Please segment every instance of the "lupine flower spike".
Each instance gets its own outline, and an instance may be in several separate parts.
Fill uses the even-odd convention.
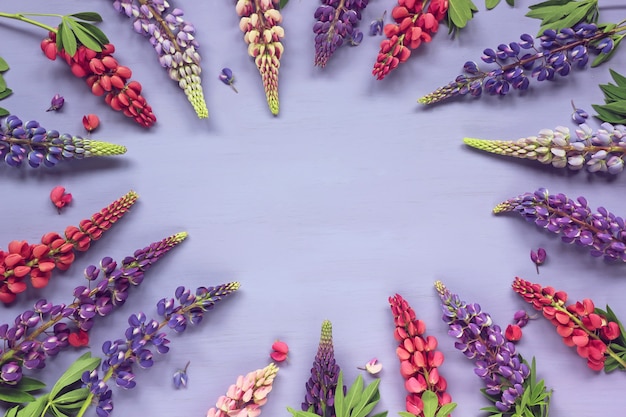
[[[596,371],[604,370],[608,372],[617,369],[626,371],[626,342],[623,327],[611,309],[607,306],[606,311],[596,308],[592,300],[586,299],[567,305],[567,293],[563,291],[557,291],[551,287],[543,287],[539,284],[535,284],[517,277],[512,284],[513,290],[529,303],[554,325],[558,334],[563,338],[563,342],[568,346],[575,347],[578,355],[587,360],[588,367]]]
[[[34,120],[24,122],[15,115],[9,115],[0,122],[0,158],[11,167],[20,167],[26,161],[30,167],[37,168],[41,166],[52,167],[64,160],[79,159],[100,156],[109,156],[120,155],[126,153],[126,147],[109,143],[84,138],[78,135],[62,134],[55,130],[47,130]]]
[[[253,57],[262,79],[268,105],[273,115],[278,115],[279,111],[278,86],[278,73],[284,48],[280,41],[284,36],[284,29],[279,25],[283,19],[278,7],[279,0],[237,0],[236,11],[241,18],[239,27],[244,34],[244,40],[248,46],[248,54]]]
[[[445,417],[455,408],[456,404],[451,403],[451,396],[446,392],[447,381],[439,372],[439,368],[444,360],[444,355],[437,348],[437,339],[432,336],[425,336],[426,327],[424,322],[417,319],[414,311],[407,302],[398,293],[393,297],[389,297],[389,301],[394,320],[394,338],[399,344],[396,349],[396,353],[400,361],[400,371],[405,381],[405,387],[408,392],[406,399],[406,411],[412,415],[420,417],[424,417],[424,401],[428,399],[428,395],[424,397],[425,392],[430,392],[436,400],[434,407],[428,406]]]
[[[352,42],[356,39],[359,44],[363,36],[360,30],[356,27],[360,21],[362,16],[362,12],[368,4],[368,0],[321,0],[321,4],[316,10],[314,14],[316,21],[313,27],[313,31],[315,34],[315,51],[314,66],[325,67],[328,61],[335,51],[346,42]]]
[[[212,310],[218,302],[239,288],[238,281],[213,287],[199,287],[194,294],[183,287],[177,287],[175,294],[176,300],[164,298],[157,303],[157,312],[161,319],[148,319],[144,313],[132,314],[128,320],[129,326],[124,334],[124,338],[105,341],[101,349],[105,356],[99,370],[83,372],[82,381],[89,392],[77,417],[81,417],[89,405],[96,404],[96,414],[101,417],[108,417],[113,407],[112,392],[107,383],[112,379],[119,388],[131,389],[135,387],[135,364],[144,369],[154,366],[154,353],[164,354],[169,351],[169,342],[164,327],[179,333],[183,333],[188,324],[193,325],[199,324],[206,313]]]
[[[387,38],[381,42],[379,52],[372,73],[378,80],[382,80],[389,72],[398,67],[399,64],[407,61],[411,54],[411,50],[418,48],[423,43],[432,41],[432,35],[438,31],[440,21],[446,17],[449,4],[449,0],[398,0],[398,5],[392,9],[391,15],[395,22],[384,26],[384,33]]]
[[[272,389],[274,380],[277,374],[279,369],[274,363],[271,363],[264,368],[253,371],[244,376],[239,376],[235,384],[231,385],[225,395],[218,398],[216,406],[208,410],[207,417],[218,417],[241,416],[256,417],[261,414],[261,408],[268,400],[268,395]]]
[[[323,320],[321,332],[317,353],[311,369],[311,376],[306,384],[306,395],[301,407],[302,411],[310,411],[322,417],[335,417],[334,398],[340,371],[340,366],[335,362],[334,349],[332,335],[332,323],[328,320]]]
[[[595,133],[587,124],[583,123],[575,130],[575,134],[571,133],[569,128],[561,126],[552,129],[543,129],[537,135],[512,141],[488,140],[465,138],[464,142],[471,147],[496,154],[524,159],[535,160],[544,164],[550,164],[556,168],[568,168],[572,170],[580,170],[585,169],[590,172],[607,172],[613,175],[621,173],[624,168],[624,160],[626,152],[626,127],[622,125],[613,125],[609,123],[603,123]]]
[[[145,36],[153,47],[157,55],[160,65],[167,71],[170,78],[177,83],[184,92],[199,118],[208,118],[208,112],[200,79],[201,69],[200,63],[201,58],[198,52],[199,45],[195,37],[195,26],[183,18],[184,12],[179,8],[170,9],[169,2],[162,0],[151,1],[145,0],[114,0],[113,6],[117,12],[131,18],[134,31]]]
[[[449,327],[448,334],[456,339],[455,347],[475,363],[474,371],[485,383],[484,394],[493,402],[493,406],[482,409],[496,414],[508,416],[517,415],[547,416],[551,392],[546,389],[543,380],[536,381],[534,358],[531,366],[516,352],[515,345],[507,340],[500,327],[494,324],[490,315],[483,311],[478,303],[468,304],[460,299],[458,295],[452,293],[438,280],[435,287],[441,299],[443,315],[442,319]],[[532,395],[524,395],[528,389]]]
[[[7,304],[13,302],[18,294],[26,290],[27,286],[25,281],[28,275],[34,288],[42,288],[47,285],[55,268],[63,271],[68,269],[75,260],[75,251],[82,252],[88,250],[92,242],[101,238],[103,233],[125,215],[136,201],[138,196],[135,192],[131,191],[88,219],[82,220],[78,226],[69,226],[65,229],[64,237],[54,232],[48,233],[43,236],[40,243],[30,244],[25,241],[13,241],[8,244],[8,251],[0,251],[0,302]]]
[[[68,304],[54,304],[44,299],[37,300],[33,308],[20,314],[13,323],[0,325],[0,345],[5,347],[0,350],[0,367],[12,367],[16,370],[9,380],[0,377],[0,387],[9,386],[13,389],[20,389],[14,385],[19,381],[15,374],[19,373],[21,378],[21,369],[34,370],[45,368],[47,360],[69,346],[83,346],[89,341],[88,333],[99,318],[107,316],[124,304],[129,295],[129,288],[142,284],[146,272],[154,264],[186,238],[188,233],[183,232],[168,237],[136,251],[131,255],[124,258],[120,264],[109,257],[103,258],[98,265],[88,265],[83,274],[89,282],[89,287],[82,285],[76,287],[73,292],[74,301]]]
[[[564,28],[557,32],[551,29],[545,30],[538,40],[528,34],[521,35],[519,42],[498,45],[496,49],[485,49],[481,58],[484,63],[497,65],[493,69],[481,70],[475,62],[469,61],[464,64],[464,73],[448,84],[420,98],[418,102],[424,104],[433,104],[452,98],[469,94],[475,97],[481,96],[483,90],[492,95],[506,95],[511,89],[526,90],[530,84],[530,76],[538,81],[553,80],[558,76],[567,76],[573,67],[583,69],[589,61],[589,52],[601,54],[606,56],[612,52],[615,45],[612,37],[626,29],[626,25],[607,25],[601,29],[594,24],[582,23],[572,28]]]
[[[538,226],[556,234],[561,234],[561,240],[566,243],[572,243],[589,248],[592,256],[601,257],[610,261],[620,260],[626,262],[626,230],[623,218],[617,216],[600,206],[596,212],[592,212],[585,198],[581,196],[574,200],[563,194],[550,194],[547,189],[541,188],[533,193],[526,193],[498,204],[492,211],[496,214],[511,212],[517,212],[529,222],[533,222]]]

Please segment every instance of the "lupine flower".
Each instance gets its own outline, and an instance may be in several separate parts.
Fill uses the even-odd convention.
[[[280,0],[237,0],[236,7],[237,14],[241,17],[239,26],[244,35],[244,40],[248,46],[248,54],[253,57],[262,79],[268,105],[273,115],[278,115],[279,111],[278,86],[278,73],[280,65],[280,59],[284,51],[284,47],[280,41],[284,36],[284,29],[279,25],[283,17],[277,7]]]
[[[439,24],[447,14],[449,4],[448,0],[398,0],[398,5],[392,9],[391,15],[395,22],[384,26],[384,33],[387,38],[381,42],[379,52],[372,73],[378,80],[382,80],[388,73],[410,57],[412,50],[418,48],[423,42],[427,43],[432,40],[432,35],[438,31]]]
[[[386,16],[386,10],[385,10],[380,18],[374,20],[370,23],[369,34],[370,36],[374,36],[381,35],[383,32],[384,20]]]
[[[272,351],[269,356],[276,362],[281,362],[287,359],[287,355],[289,351],[288,345],[284,342],[278,340],[272,344]]]
[[[170,9],[169,2],[164,0],[114,0],[113,6],[117,12],[131,18],[134,31],[148,38],[156,53],[160,64],[167,71],[170,78],[177,83],[184,92],[199,118],[208,118],[208,112],[200,79],[201,69],[200,63],[201,58],[198,52],[199,45],[195,37],[195,26],[183,18],[184,12],[179,8]]]
[[[51,102],[50,107],[45,111],[55,111],[59,110],[63,107],[64,103],[65,102],[64,97],[59,94],[55,94],[51,100]]]
[[[571,135],[569,127],[557,126],[554,130],[546,129],[541,130],[537,136],[532,136],[514,141],[486,140],[470,138],[465,138],[464,142],[471,147],[492,153],[524,159],[535,160],[545,164],[550,164],[556,168],[568,168],[572,170],[580,170],[584,168],[591,172],[607,172],[614,175],[623,171],[626,148],[626,127],[622,125],[613,125],[609,123],[603,123],[597,131],[593,132],[589,126],[583,123],[575,131],[575,135]]]
[[[534,404],[527,401],[524,392],[537,386],[531,378],[531,369],[517,352],[513,343],[507,341],[500,327],[494,324],[490,315],[483,311],[478,303],[468,304],[460,299],[458,295],[452,293],[438,280],[435,285],[442,302],[443,320],[449,327],[448,334],[456,339],[455,347],[475,363],[474,373],[482,379],[485,385],[485,392],[494,403],[494,412],[505,413],[512,411],[522,415],[547,415],[550,394],[543,387],[541,400]],[[529,409],[522,412],[520,408]],[[540,414],[536,409],[543,410]]]
[[[547,254],[544,248],[538,248],[537,252],[533,250],[530,251],[530,255],[531,261],[535,264],[536,268],[537,274],[539,274],[539,266],[543,264],[545,262]]]
[[[152,108],[141,94],[142,86],[138,81],[130,81],[133,72],[127,67],[120,65],[114,57],[115,47],[111,44],[106,44],[100,52],[92,50],[83,45],[79,45],[75,54],[71,56],[64,50],[58,51],[56,39],[56,32],[50,31],[48,37],[41,42],[41,48],[47,58],[54,61],[58,55],[69,65],[73,74],[77,77],[85,79],[93,94],[97,96],[104,96],[106,103],[116,111],[121,111],[126,116],[131,118],[144,127],[150,127],[156,122],[156,118],[152,112]]]
[[[79,159],[98,156],[107,156],[120,155],[126,153],[126,147],[105,142],[85,139],[77,135],[73,136],[67,133],[61,134],[55,130],[47,130],[39,125],[35,120],[24,122],[14,115],[9,115],[0,122],[0,158],[10,166],[19,167],[26,161],[30,167],[36,168],[40,166],[53,167],[62,160]]]
[[[167,338],[167,333],[161,330],[166,327],[177,333],[184,332],[188,324],[195,325],[201,322],[205,313],[213,309],[218,302],[238,289],[240,285],[237,281],[213,287],[199,287],[193,295],[190,290],[180,287],[176,288],[175,295],[176,300],[164,298],[157,303],[157,310],[160,320],[152,319],[148,320],[144,313],[132,314],[128,320],[129,326],[124,334],[124,338],[105,341],[102,348],[105,357],[100,366],[100,370],[86,371],[82,376],[82,382],[90,391],[83,404],[96,404],[96,413],[101,417],[107,417],[112,409],[112,392],[106,383],[112,378],[117,386],[130,390],[136,386],[135,375],[135,364],[144,369],[152,367],[154,363],[153,357],[155,352],[163,355],[168,352],[170,342]],[[271,375],[266,375],[269,380]]]
[[[44,299],[37,300],[33,308],[20,314],[12,324],[5,324],[0,326],[0,366],[10,364],[32,370],[45,368],[47,357],[56,356],[63,348],[84,346],[89,340],[88,334],[98,317],[105,317],[124,304],[129,294],[130,287],[141,285],[145,272],[162,257],[186,238],[187,234],[183,232],[168,237],[136,251],[130,256],[125,257],[120,265],[109,257],[103,258],[99,265],[91,265],[86,268],[84,274],[86,279],[95,284],[91,289],[81,285],[76,287],[73,292],[74,300],[71,304],[54,304]],[[11,382],[0,377],[0,387]]]
[[[607,313],[594,307],[593,300],[587,299],[566,305],[567,299],[567,293],[563,291],[557,291],[553,288],[531,283],[520,278],[515,278],[511,288],[529,303],[555,326],[558,334],[563,338],[563,342],[568,346],[575,347],[578,355],[587,360],[588,367],[597,371],[604,369],[608,371],[618,368],[622,370],[626,369],[626,359],[623,353],[626,346],[619,321],[606,316],[614,316],[607,306]]]
[[[376,375],[382,371],[383,367],[383,365],[379,362],[377,358],[372,359],[366,363],[364,367],[357,367],[357,369],[365,370],[366,371],[370,374],[372,375]]]
[[[505,337],[508,341],[512,342],[516,342],[520,340],[522,336],[522,331],[520,326],[516,324],[508,324],[505,330]]]
[[[100,121],[97,115],[93,114],[89,114],[84,116],[83,117],[82,121],[84,128],[88,131],[86,132],[90,133],[99,127]]]
[[[190,362],[191,361],[188,361],[184,368],[176,371],[173,376],[173,383],[176,389],[185,388],[186,388],[188,381],[187,369],[188,369]]]
[[[567,76],[573,67],[582,69],[587,65],[590,51],[601,54],[609,54],[613,49],[614,43],[611,37],[615,34],[624,30],[625,26],[617,26],[610,30],[600,29],[595,24],[581,23],[572,28],[564,28],[557,32],[551,29],[545,30],[537,40],[528,34],[520,35],[520,42],[512,42],[508,44],[501,44],[495,49],[484,49],[481,60],[488,64],[496,64],[496,68],[484,71],[473,61],[465,62],[464,73],[448,84],[420,98],[418,102],[424,104],[432,104],[451,98],[469,94],[476,97],[480,96],[484,90],[491,95],[506,95],[511,89],[526,90],[530,83],[529,76],[539,81],[553,80],[558,76]]]
[[[55,186],[52,190],[50,194],[50,198],[52,202],[59,211],[68,204],[72,201],[72,193],[66,193],[66,189],[61,186]]]
[[[90,248],[91,242],[100,239],[103,233],[109,229],[125,214],[136,201],[138,197],[136,193],[131,191],[88,219],[82,220],[78,226],[68,226],[65,230],[64,237],[54,232],[48,233],[43,236],[40,243],[30,244],[25,241],[13,241],[8,244],[8,251],[0,251],[0,302],[7,304],[13,302],[16,298],[18,293],[25,291],[27,287],[25,280],[28,275],[34,288],[43,288],[48,284],[53,270],[57,268],[63,271],[69,269],[75,258],[75,251],[83,252]]]
[[[313,27],[313,31],[315,34],[315,52],[314,65],[321,67],[325,67],[329,59],[340,46],[346,42],[359,44],[362,39],[363,35],[356,27],[361,19],[362,12],[368,4],[368,0],[321,0],[321,4],[314,13],[314,18],[317,20]]]
[[[572,99],[571,103],[573,110],[572,115],[572,119],[575,123],[579,125],[585,123],[585,122],[589,116],[589,115],[584,109],[578,108],[577,108]]]
[[[261,408],[267,401],[267,396],[271,392],[274,380],[279,369],[274,363],[271,363],[264,368],[253,371],[244,376],[242,375],[238,377],[236,383],[230,386],[226,394],[217,399],[216,406],[208,410],[207,417],[219,417],[240,416],[257,417],[261,412]]]
[[[589,248],[593,257],[603,257],[607,260],[620,260],[626,262],[626,237],[624,220],[608,211],[603,207],[599,207],[596,212],[592,212],[585,198],[581,196],[574,201],[563,194],[550,194],[547,189],[541,188],[533,193],[526,193],[498,204],[492,211],[496,214],[511,212],[516,212],[523,216],[528,222],[533,222],[538,226],[554,233],[561,234],[561,240],[566,243],[572,243]]]
[[[335,360],[332,333],[332,323],[328,320],[324,320],[322,324],[321,333],[317,353],[311,369],[311,376],[306,383],[306,395],[301,407],[302,411],[310,411],[322,417],[335,417],[334,400],[335,393],[339,376],[340,368]]]
[[[536,318],[535,317],[535,316],[531,317],[525,310],[519,310],[514,313],[513,321],[514,319],[514,324],[521,328],[527,325],[530,319]]]
[[[219,79],[225,84],[229,86],[237,93],[239,93],[234,85],[234,76],[232,70],[229,68],[223,68],[219,76]]]
[[[445,378],[439,374],[439,368],[445,359],[441,351],[436,350],[438,342],[434,336],[425,336],[426,327],[424,321],[416,319],[416,315],[409,303],[397,294],[393,297],[389,297],[389,301],[394,320],[394,338],[399,344],[396,353],[400,361],[400,372],[405,380],[405,388],[409,393],[406,398],[406,411],[418,417],[424,417],[424,405],[422,397],[427,390],[437,395],[438,403],[436,412],[444,405],[451,403],[451,396],[446,392],[447,382]]]

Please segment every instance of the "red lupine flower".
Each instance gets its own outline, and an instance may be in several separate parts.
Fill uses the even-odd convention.
[[[424,42],[431,42],[433,34],[438,31],[440,21],[446,16],[449,4],[447,0],[398,0],[398,5],[394,7],[391,14],[396,23],[388,24],[384,27],[384,33],[387,38],[381,42],[380,49],[372,74],[380,80],[401,63],[406,61],[411,54],[411,50],[417,48]]]
[[[577,354],[586,359],[588,367],[597,371],[602,370],[605,366],[605,361],[609,356],[617,362],[622,368],[626,368],[626,364],[610,347],[610,343],[620,336],[619,322],[610,321],[602,313],[596,309],[592,300],[585,299],[566,306],[567,294],[562,291],[556,291],[551,287],[542,287],[538,284],[531,283],[520,278],[516,278],[512,286],[514,291],[519,294],[536,309],[542,311],[543,315],[553,324],[567,346],[576,347]]]
[[[426,327],[424,322],[417,319],[414,311],[400,295],[396,294],[394,297],[390,297],[389,301],[394,318],[395,329],[394,338],[400,343],[396,349],[397,356],[400,360],[400,371],[405,381],[405,388],[409,393],[406,398],[406,410],[417,416],[423,416],[423,406],[422,396],[425,391],[432,391],[438,397],[438,408],[451,402],[451,397],[446,391],[448,382],[439,373],[438,367],[443,363],[444,357],[442,353],[436,350],[438,341],[432,336],[424,336]]]
[[[96,129],[99,125],[100,121],[97,115],[93,114],[90,114],[83,116],[82,122],[85,129],[90,133]]]
[[[287,359],[287,355],[289,351],[288,345],[284,342],[278,340],[272,344],[272,351],[269,356],[276,362],[281,362]]]
[[[57,186],[52,189],[50,194],[50,198],[52,202],[59,210],[72,201],[72,193],[66,193],[65,188],[61,186]]]
[[[76,347],[81,347],[89,345],[89,334],[85,331],[79,328],[77,331],[69,334],[68,338],[68,342],[71,346]]]
[[[512,342],[516,342],[520,340],[522,336],[522,331],[520,326],[515,324],[512,324],[508,325],[505,331],[505,335],[506,339]]]

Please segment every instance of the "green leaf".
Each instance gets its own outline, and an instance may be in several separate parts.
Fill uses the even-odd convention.
[[[39,380],[26,376],[22,376],[22,377],[17,387],[19,389],[26,392],[30,392],[38,390],[44,388],[46,384]]]
[[[613,79],[617,85],[619,87],[626,88],[626,77],[620,74],[612,69],[608,69]],[[614,315],[613,311],[612,311],[608,305],[606,306],[607,312],[608,313]]]
[[[80,404],[86,399],[90,392],[88,388],[80,388],[65,393],[55,398],[52,403],[56,405],[63,405],[65,406],[73,404],[77,402]]]
[[[0,100],[1,100],[9,96],[13,93],[12,89],[8,88],[7,87],[4,91],[0,92]]]
[[[7,87],[7,86],[6,82],[4,78],[0,73],[0,91],[5,91]]]
[[[343,371],[340,370],[337,383],[334,400],[335,413],[337,417],[344,417],[346,412],[345,401],[343,390]]]
[[[582,0],[578,1],[566,0],[550,0],[533,5],[529,7],[530,11],[526,15],[527,17],[541,19],[541,24],[540,33],[547,29],[559,30],[566,27],[573,27],[578,23],[583,21],[591,23],[597,21],[598,15],[598,0]]]
[[[397,413],[402,417],[417,417],[414,414],[404,411]]]
[[[71,29],[65,20],[58,26],[57,33],[57,39],[62,39],[63,50],[65,50],[68,55],[73,56],[76,52],[77,48],[77,44],[76,39]]]
[[[34,401],[36,398],[27,392],[23,391],[13,388],[0,387],[0,401],[3,401],[11,403],[22,403]]]
[[[513,6],[515,5],[514,2],[516,0],[506,0],[506,1],[509,6]]]
[[[94,12],[80,12],[78,13],[72,14],[69,16],[82,20],[96,22],[102,22],[102,18],[98,13]]]
[[[363,380],[361,375],[359,375],[350,387],[346,395],[345,399],[346,407],[345,409],[349,416],[352,410],[360,400],[363,384]],[[337,391],[341,388],[337,385]]]
[[[461,29],[465,27],[468,21],[472,19],[474,13],[478,10],[474,3],[470,0],[450,0],[449,3],[448,13],[448,17],[449,21],[453,24],[456,29]]]
[[[437,413],[436,417],[446,417],[451,414],[452,411],[457,407],[457,403],[447,403],[449,404],[442,405]]]
[[[9,66],[7,62],[1,57],[0,58],[0,72],[4,72],[8,70],[9,68]]]
[[[15,406],[13,407],[8,409],[5,413],[3,417],[16,417],[18,414],[19,409],[20,411],[20,406]]]
[[[54,416],[52,417],[70,417],[70,416],[66,414],[58,408],[53,404],[50,404],[48,411],[49,412]]]
[[[294,417],[320,417],[319,415],[310,411],[308,411],[296,410],[290,407],[287,407],[288,411],[292,413]]]
[[[40,417],[47,404],[48,395],[44,395],[29,403],[23,407],[19,408],[14,416],[19,417]]]
[[[79,26],[86,32],[95,39],[102,45],[108,44],[109,40],[102,30],[101,30],[96,26],[87,22],[75,21],[75,25]]]
[[[0,117],[3,117],[9,115],[10,113],[7,109],[0,107]]]
[[[78,39],[79,42],[86,47],[94,51],[98,52],[102,51],[102,47],[98,40],[94,37],[88,32],[84,30],[81,26],[76,24],[75,20],[74,22],[70,22],[73,32]]]
[[[91,357],[90,351],[79,357],[60,377],[52,388],[49,395],[53,399],[65,388],[78,381],[86,370],[93,371],[100,363],[101,359],[96,357]]]
[[[422,394],[421,398],[423,402],[423,413],[424,417],[435,417],[438,405],[438,399],[436,394],[429,390],[425,390]]]
[[[599,86],[605,97],[605,102],[620,100],[626,100],[626,88],[621,88],[613,84],[609,83],[610,84],[604,84]]]
[[[620,114],[626,114],[626,100],[616,100],[618,101],[613,101],[606,104],[602,106],[604,109]]]
[[[485,0],[485,5],[488,10],[490,10],[496,7],[500,2],[500,0]]]
[[[288,1],[289,0],[280,0],[279,3],[279,9],[282,9],[287,5]]]
[[[622,116],[606,109],[602,105],[598,105],[592,104],[591,106],[597,113],[596,117],[603,121],[614,124],[626,122],[626,116]]]

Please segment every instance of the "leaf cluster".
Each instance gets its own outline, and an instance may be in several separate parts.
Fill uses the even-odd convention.
[[[109,42],[107,36],[96,26],[88,22],[101,22],[102,18],[98,13],[92,12],[82,12],[69,15],[65,15],[61,17],[62,21],[58,26],[57,31],[56,42],[58,51],[65,50],[71,57],[75,54],[78,46],[83,45],[88,48],[97,52],[101,51],[103,46]]]
[[[11,95],[13,91],[9,88],[8,88],[5,80],[2,73],[8,71],[9,67],[8,63],[0,56],[0,100],[4,99]],[[10,112],[4,108],[0,107],[0,117],[7,116]]]
[[[379,386],[380,380],[376,379],[370,384],[365,386],[361,375],[359,375],[344,395],[343,389],[337,389],[335,393],[334,404],[336,417],[387,417],[387,411],[370,416],[370,413],[380,400]],[[288,411],[292,413],[293,417],[321,417],[310,411],[301,411],[288,407]],[[343,387],[343,372],[340,370],[337,383],[337,387]]]
[[[501,1],[502,0],[485,0],[485,5],[488,10],[490,10],[496,7]],[[506,2],[509,6],[513,7],[515,4],[514,5],[515,0],[506,0]]]
[[[473,18],[474,13],[478,11],[478,9],[472,0],[449,0],[447,15],[447,25],[449,30],[448,33],[455,37],[459,30],[460,30],[466,26],[469,21]]]
[[[87,352],[81,356],[64,372],[51,389],[49,393],[42,395],[35,399],[29,400],[25,406],[16,406],[7,410],[3,417],[42,417],[46,416],[59,417],[68,417],[74,415],[82,407],[89,396],[90,392],[88,388],[81,388],[79,383],[82,375],[85,371],[91,371],[95,369],[99,366],[101,359],[99,358],[91,357],[91,353]],[[38,390],[44,386],[42,385],[37,388]]]
[[[606,307],[606,311],[596,307],[594,310],[595,313],[605,316],[607,320],[618,324],[620,331],[620,335],[608,344],[608,348],[614,352],[623,362],[626,362],[626,330],[613,311],[607,304]],[[617,369],[624,370],[625,368],[613,357],[607,354],[604,366],[604,371],[608,373]]]
[[[510,410],[504,413],[494,406],[482,408],[481,410],[489,412],[489,417],[548,417],[549,407],[552,391],[547,389],[543,379],[538,381],[536,377],[536,366],[534,356],[530,365],[529,365],[530,373],[524,382],[524,394],[515,402],[515,410]],[[499,398],[488,394],[482,389],[483,394],[491,401],[495,403]],[[528,364],[523,358],[523,363]]]
[[[436,393],[429,390],[425,390],[422,394],[421,398],[423,403],[423,412],[422,410],[423,417],[446,417],[456,408],[457,404],[455,403],[450,403],[443,405],[439,408],[439,400]],[[399,412],[400,417],[415,417],[415,415],[411,413],[407,412]]]
[[[541,25],[539,34],[542,34],[545,30],[550,29],[557,31],[564,28],[572,27],[581,22],[593,23],[597,22],[599,12],[598,7],[598,0],[549,0],[529,6],[530,11],[526,15],[527,17],[541,19]]]
[[[622,124],[626,123],[626,77],[609,68],[609,70],[611,75],[615,83],[600,84],[599,86],[603,93],[605,104],[601,105],[592,104],[593,109],[597,112],[597,118],[605,122],[616,124]]]

